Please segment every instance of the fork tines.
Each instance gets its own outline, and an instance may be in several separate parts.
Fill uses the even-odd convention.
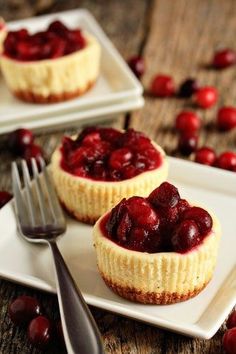
[[[15,206],[21,229],[24,228],[28,228],[43,227],[44,229],[54,225],[65,227],[65,223],[64,216],[59,202],[50,176],[46,167],[45,161],[41,158],[38,159],[32,158],[29,166],[25,160],[21,160],[19,169],[16,162],[12,162],[12,175],[13,191],[15,198]],[[32,173],[33,178],[30,177]]]

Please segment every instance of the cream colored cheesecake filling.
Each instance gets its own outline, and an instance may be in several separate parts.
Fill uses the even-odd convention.
[[[124,197],[128,198],[134,195],[144,196],[144,197],[148,196],[150,192],[164,181],[166,180],[168,172],[168,164],[163,150],[157,145],[157,144],[152,143],[156,149],[160,152],[163,160],[161,166],[153,170],[144,172],[130,179],[116,182],[104,181],[98,181],[86,178],[75,176],[63,170],[60,164],[62,155],[59,147],[53,154],[51,162],[51,169],[54,182],[59,198],[66,208],[70,212],[79,220],[90,223],[94,223],[98,218],[114,206]]]
[[[106,283],[118,294],[131,300],[147,303],[165,304],[185,300],[199,293],[207,284],[211,280],[216,263],[218,247],[221,231],[220,224],[216,217],[211,214],[213,221],[213,225],[212,230],[202,243],[188,252],[183,254],[174,252],[162,252],[152,254],[128,250],[118,245],[103,235],[100,225],[103,217],[98,220],[94,227],[93,233],[94,245],[96,250],[98,269]]]
[[[89,84],[93,83],[97,78],[99,73],[101,49],[97,40],[92,36],[88,34],[84,34],[87,42],[86,47],[71,54],[55,59],[49,59],[37,61],[25,62],[12,59],[6,56],[2,56],[1,63],[2,72],[7,84],[11,91],[16,92],[30,92],[45,97],[52,95],[59,95],[65,92],[72,93],[79,90],[82,92],[86,90]]]

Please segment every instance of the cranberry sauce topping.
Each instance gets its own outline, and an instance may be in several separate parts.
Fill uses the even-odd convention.
[[[84,129],[78,137],[74,140],[68,137],[64,137],[61,150],[62,154],[61,167],[66,171],[76,176],[85,177],[95,180],[108,181],[119,181],[131,178],[145,171],[151,170],[160,166],[162,162],[162,158],[160,152],[155,149],[150,140],[143,134],[130,129],[125,132],[121,132],[111,128],[106,128],[90,127]]]
[[[175,252],[184,253],[189,251],[201,243],[204,238],[208,235],[212,228],[212,219],[209,213],[205,210],[199,207],[192,207],[185,199],[181,199],[178,191],[176,187],[167,182],[164,182],[150,194],[148,198],[136,197],[121,200],[101,222],[101,229],[104,235],[124,248],[142,252],[154,253],[159,252]]]
[[[26,29],[21,29],[17,31],[9,31],[4,42],[4,54],[7,56],[20,61],[33,61],[47,59],[54,59],[77,51],[85,47],[86,41],[80,29],[76,29],[72,30],[67,28],[64,24],[59,21],[53,21],[46,30],[31,35]]]

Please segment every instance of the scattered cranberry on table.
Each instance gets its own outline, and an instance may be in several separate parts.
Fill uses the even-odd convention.
[[[234,310],[230,315],[227,320],[226,325],[228,329],[232,329],[230,328],[236,327],[236,310]]]
[[[25,148],[33,143],[33,139],[34,139],[32,131],[22,128],[20,128],[10,133],[8,139],[8,145],[11,152],[19,156],[24,152]]]
[[[6,191],[0,191],[0,208],[1,208],[12,199],[13,195]]]
[[[29,341],[34,345],[38,347],[42,347],[42,348],[48,345],[50,341],[52,334],[52,325],[50,320],[44,316],[38,316],[31,321],[29,325],[27,334],[28,334]]]
[[[213,166],[216,160],[216,155],[215,151],[211,148],[206,146],[204,146],[200,148],[196,151],[195,158],[195,162],[199,162],[198,163],[210,166]]]
[[[183,133],[184,132],[195,132],[199,130],[201,126],[201,120],[199,116],[195,113],[190,111],[183,111],[177,115],[175,122],[175,126],[177,130]]]
[[[9,316],[14,324],[19,325],[26,324],[35,317],[41,314],[41,307],[37,299],[34,298],[30,296],[23,295],[13,300],[13,302],[9,305],[8,312]]]
[[[216,167],[217,167],[228,170],[236,172],[236,153],[235,153],[231,151],[225,151],[227,152],[223,152],[216,160]]]
[[[178,147],[179,152],[185,156],[188,156],[197,149],[198,141],[198,135],[197,137],[196,133],[188,132],[184,132],[179,136]]]
[[[236,327],[229,329],[225,332],[225,333],[223,337],[223,346],[227,354],[236,354]]]
[[[236,51],[235,51],[231,49],[223,49],[218,51],[214,54],[214,55],[212,63],[213,67],[217,69],[221,69],[226,68],[235,64],[236,62]]]
[[[217,125],[219,129],[220,130],[224,131],[228,131],[236,127],[236,107],[226,106],[221,108],[220,108],[217,115]]]
[[[190,78],[188,79],[187,79],[181,83],[178,93],[178,96],[182,98],[190,98],[193,94],[197,92],[200,87],[197,81],[197,80]]]
[[[198,90],[195,95],[195,101],[198,106],[204,109],[210,108],[210,107],[214,106],[218,99],[218,92],[216,88],[214,87],[209,86],[207,87],[203,87]]]
[[[153,96],[165,98],[163,97],[170,97],[174,95],[176,90],[175,87],[175,85],[172,77],[171,76],[159,74],[154,77],[151,83],[150,91]]]
[[[140,56],[133,56],[128,60],[128,64],[131,69],[136,76],[136,77],[140,79],[143,74],[144,74],[145,70],[145,64],[144,59]]]

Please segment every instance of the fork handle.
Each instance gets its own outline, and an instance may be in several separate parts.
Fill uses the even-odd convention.
[[[52,240],[48,241],[48,242],[53,255],[56,277],[56,283],[59,306],[62,324],[63,332],[68,353],[72,354],[104,354],[104,351],[99,330],[93,317],[92,316],[90,311],[74,281],[57,246],[56,242]]]

